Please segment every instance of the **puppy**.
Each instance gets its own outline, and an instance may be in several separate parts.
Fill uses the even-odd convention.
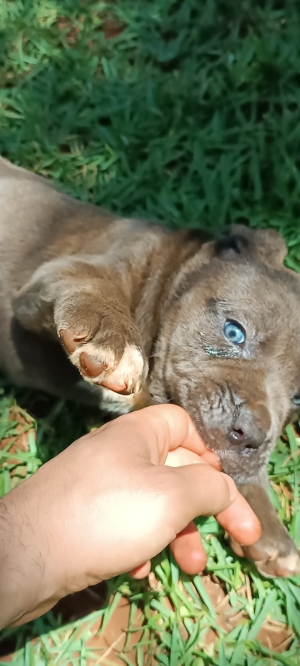
[[[268,499],[267,462],[284,425],[296,418],[300,403],[300,277],[282,266],[286,250],[283,240],[273,231],[253,231],[245,227],[236,227],[228,238],[202,243],[200,232],[171,232],[156,225],[116,217],[94,206],[81,203],[61,193],[47,181],[0,159],[1,251],[1,290],[0,305],[1,347],[0,356],[1,368],[17,384],[50,392],[57,395],[99,405],[118,414],[154,403],[174,402],[187,410],[207,445],[218,454],[225,472],[230,474],[262,523],[262,536],[255,545],[245,548],[232,544],[237,553],[252,558],[264,576],[290,576],[300,572],[300,562],[297,550]]]

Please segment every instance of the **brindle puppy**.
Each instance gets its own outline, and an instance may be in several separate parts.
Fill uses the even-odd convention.
[[[300,392],[300,280],[298,275],[281,266],[286,250],[282,239],[273,231],[255,231],[239,226],[227,240],[202,243],[200,235],[183,232],[172,233],[157,226],[115,217],[93,206],[81,203],[59,192],[44,180],[1,159],[0,163],[1,247],[1,367],[18,384],[48,391],[54,394],[99,404],[120,413],[151,403],[173,401],[188,411],[208,446],[218,453],[225,472],[231,475],[261,521],[263,530],[261,539],[253,546],[243,549],[233,544],[236,551],[254,559],[260,571],[267,576],[290,576],[300,571],[298,551],[279,520],[268,498],[266,464],[285,423],[296,418]]]

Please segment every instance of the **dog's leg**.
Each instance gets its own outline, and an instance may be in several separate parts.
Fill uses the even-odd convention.
[[[262,528],[262,536],[253,546],[242,547],[235,542],[231,541],[232,548],[237,555],[246,557],[254,560],[259,571],[264,577],[286,577],[295,575],[300,572],[300,560],[298,552],[295,545],[284,526],[280,521],[273,506],[270,501],[267,490],[268,486],[267,476],[265,474],[262,479],[255,482],[239,486],[239,490],[244,497],[248,502],[260,521]]]
[[[139,331],[132,314],[133,285],[130,277],[123,271],[101,262],[97,257],[67,257],[43,264],[35,273],[32,278],[17,294],[13,301],[14,314],[23,327],[36,332],[58,336],[70,358],[81,374],[89,383],[100,385],[117,393],[125,394],[138,393],[147,375],[148,368]]]

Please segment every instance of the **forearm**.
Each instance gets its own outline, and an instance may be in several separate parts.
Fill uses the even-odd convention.
[[[49,539],[46,527],[47,517],[41,515],[42,509],[36,495],[36,485],[33,478],[13,490],[0,500],[0,628],[16,622],[29,612],[52,596],[51,583],[51,571],[49,571]]]

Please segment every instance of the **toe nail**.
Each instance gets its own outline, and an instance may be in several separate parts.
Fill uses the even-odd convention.
[[[82,374],[93,378],[99,376],[108,366],[104,363],[100,363],[83,351],[80,355],[80,363]]]
[[[122,384],[112,380],[111,381],[109,377],[104,381],[100,382],[101,386],[110,390],[115,393],[122,395],[129,395],[133,393],[133,388],[127,386],[129,385],[125,384]]]
[[[133,387],[129,386],[131,387],[125,386],[125,387],[122,391],[118,392],[123,395],[131,395],[134,391]]]
[[[88,336],[87,332],[84,332],[80,334],[79,333],[77,334],[67,329],[62,329],[59,331],[59,335],[64,346],[69,353],[72,353],[77,347],[79,342],[82,342]]]
[[[75,342],[76,341],[81,341],[85,339],[86,339],[86,338],[88,334],[87,332],[84,332],[80,334],[74,334],[73,338]]]

